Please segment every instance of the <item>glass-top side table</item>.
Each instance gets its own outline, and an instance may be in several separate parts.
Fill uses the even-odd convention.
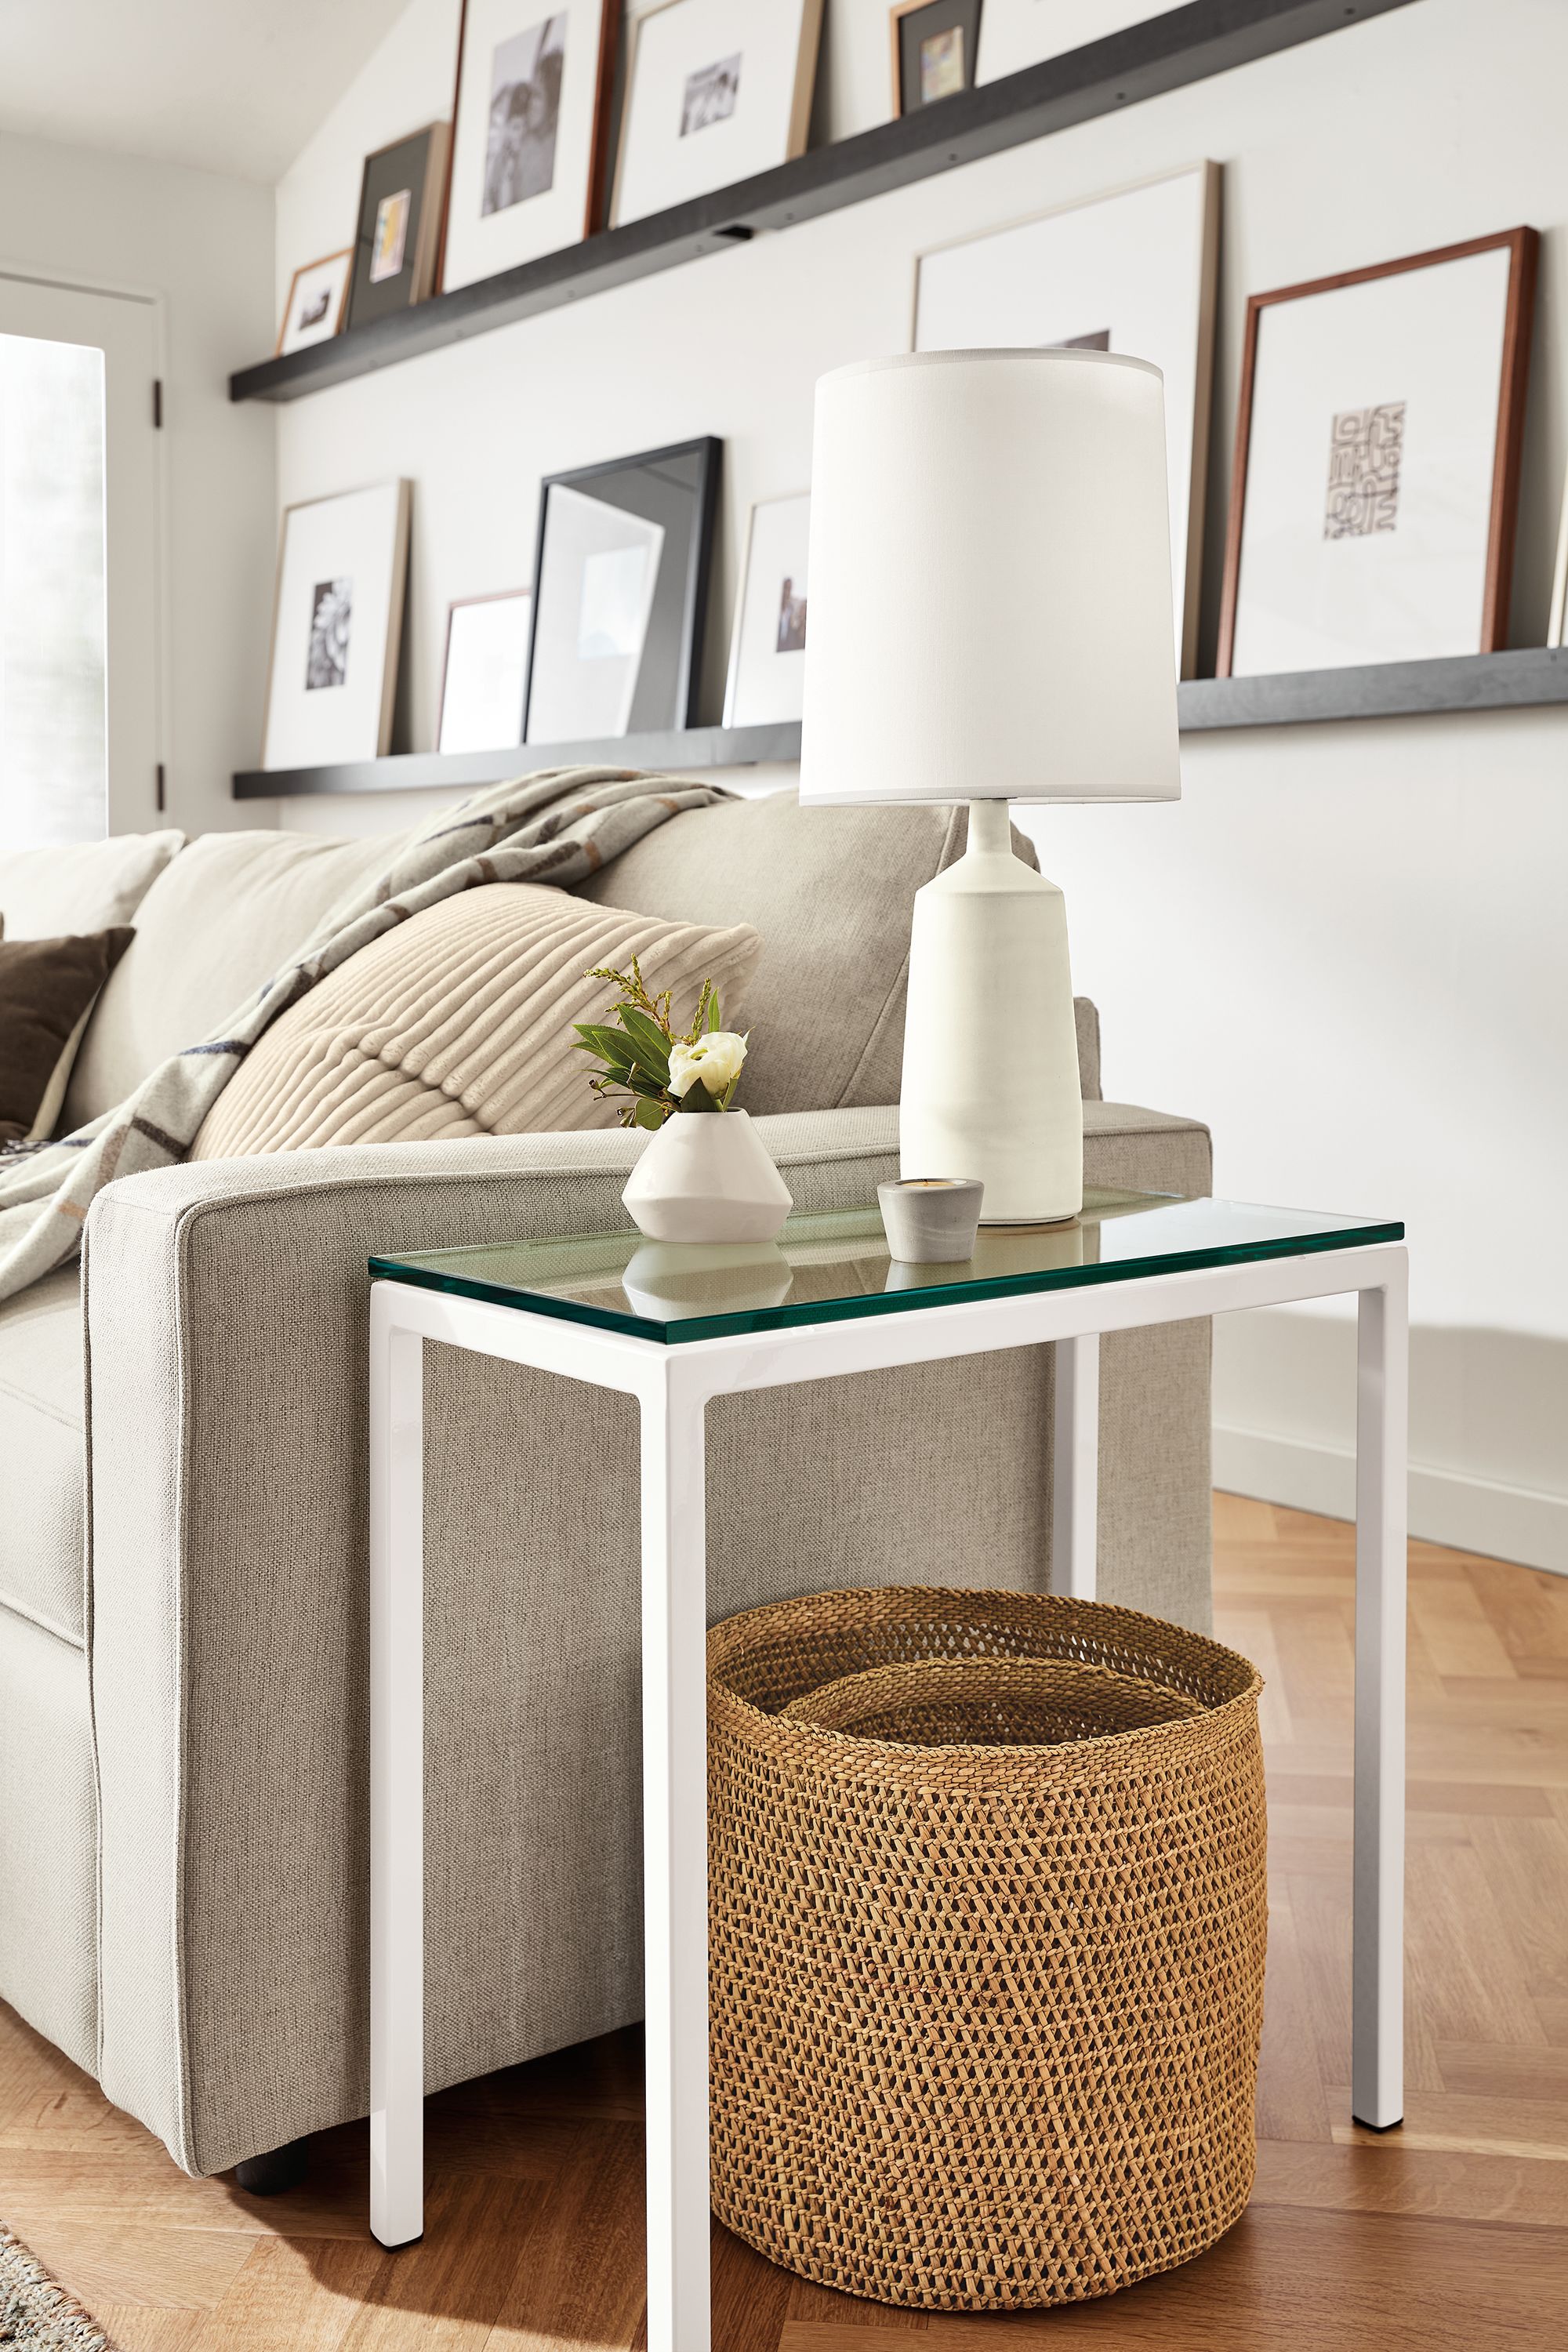
[[[776,1244],[679,1246],[617,1234],[373,1258],[371,1304],[372,2230],[384,2245],[407,2243],[423,2231],[423,1347],[447,1344],[634,1394],[640,1403],[649,2352],[706,2352],[710,2343],[707,1962],[705,1410],[713,1396],[1016,1347],[1056,1347],[1051,1590],[1091,1599],[1095,1590],[1100,1339],[1102,1333],[1340,1294],[1359,1297],[1352,2105],[1358,2121],[1383,2129],[1401,2120],[1407,1266],[1401,1223],[1157,1194],[1098,1192],[1067,1225],[984,1229],[966,1265],[919,1267],[890,1260],[877,1209],[791,1218]]]

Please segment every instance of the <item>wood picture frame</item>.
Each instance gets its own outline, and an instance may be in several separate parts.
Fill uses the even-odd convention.
[[[806,148],[820,45],[825,0],[768,0],[764,10],[742,0],[659,0],[632,19],[626,59],[619,136],[608,220],[617,227],[798,158]],[[787,83],[763,70],[762,81],[744,72],[746,38],[765,30],[763,37],[780,46],[790,68]],[[728,85],[694,121],[691,109],[702,100],[697,85],[734,67]],[[680,77],[680,103],[665,85],[672,70]],[[681,57],[679,36],[689,31],[695,47]]]
[[[975,88],[979,52],[979,36],[983,0],[894,0],[889,14],[892,110],[895,120],[948,95]],[[933,21],[931,30],[954,29],[960,34],[959,78],[951,88],[928,98],[922,95],[906,103],[908,86],[905,34],[912,28],[910,21],[928,15]]]
[[[284,356],[287,343],[288,350],[308,348],[312,341],[326,341],[344,331],[355,248],[352,245],[300,266],[292,274],[273,356]],[[315,273],[341,274],[341,282],[334,299],[326,284],[331,325],[320,334],[308,334],[289,345],[288,341],[291,322],[295,321],[297,299],[302,281]]]
[[[294,503],[281,516],[264,709],[261,770],[321,766],[384,757],[390,750],[401,647],[411,520],[412,482],[395,478],[353,490]],[[348,608],[336,646],[336,676],[315,674],[319,616],[326,593],[346,591]],[[328,688],[330,698],[307,703],[285,684],[281,657],[292,660],[294,679],[300,678],[301,651],[305,654],[303,690],[308,697]],[[363,658],[368,626],[369,667]]]
[[[1535,286],[1540,241],[1537,230],[1524,226],[1248,297],[1240,377],[1215,675],[1232,677],[1236,656],[1261,337],[1267,319],[1279,307],[1500,251],[1510,256],[1501,326],[1500,378],[1491,461],[1490,486],[1478,643],[1459,650],[1484,654],[1502,649],[1507,639]]]
[[[711,574],[724,444],[711,436],[567,470],[541,481],[523,726],[524,743],[611,740],[630,732],[685,730],[697,724],[703,646]],[[559,618],[580,667],[590,620],[587,567],[566,566],[565,602],[557,614],[558,585],[551,536],[552,503],[563,492],[569,503],[616,509],[626,520],[629,538],[642,541],[654,559],[654,574],[647,581],[636,648],[616,645],[609,649],[619,660],[632,659],[634,674],[616,722],[561,726],[562,697],[556,677],[555,624]],[[691,502],[684,560],[665,576],[670,492],[688,492]],[[649,644],[662,637],[668,648],[662,678],[651,678],[646,692],[640,669]],[[595,496],[616,483],[640,477],[648,487],[647,497],[622,490],[626,503]],[[587,667],[596,673],[595,687],[611,683],[612,663],[596,646]],[[666,506],[665,522],[647,512]],[[674,478],[684,468],[690,482]]]
[[[1223,191],[1221,164],[1206,158],[946,241],[915,254],[911,279],[910,351],[995,346],[1033,348],[1065,341],[1151,359],[1164,375],[1172,522],[1173,603],[1180,677],[1196,676],[1209,467]],[[952,280],[968,267],[973,283],[969,293]],[[945,274],[946,299],[931,299]]]
[[[555,225],[531,237],[529,222],[519,220],[520,237],[492,240],[500,249],[488,257],[453,248],[453,206],[470,191],[473,132],[463,97],[467,86],[471,104],[477,104],[474,40],[482,24],[489,38],[495,28],[497,0],[461,0],[452,105],[450,150],[434,282],[440,291],[454,290],[589,237],[605,225],[616,68],[622,18],[621,0],[530,0],[511,10],[506,21],[538,26],[557,16],[566,20],[565,39],[570,46],[574,27],[592,79],[578,105],[576,91],[562,89],[557,107],[567,114],[567,141],[585,154],[580,203],[563,208]],[[501,217],[514,206],[489,211],[487,217]],[[574,71],[579,49],[571,45]]]
[[[734,607],[722,723],[725,728],[796,722],[802,717],[804,657],[809,594],[808,535],[810,492],[807,488],[753,501],[749,511]],[[785,575],[781,560],[766,576],[760,561],[764,539],[784,541],[790,572]],[[761,606],[756,593],[765,583],[771,598]],[[774,656],[784,660],[774,670]]]

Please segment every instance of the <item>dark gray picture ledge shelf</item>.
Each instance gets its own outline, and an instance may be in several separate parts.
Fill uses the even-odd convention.
[[[1512,709],[1568,703],[1568,649],[1540,647],[1488,655],[1232,679],[1184,681],[1177,690],[1183,732]],[[798,722],[742,729],[708,728],[581,743],[528,746],[465,754],[407,753],[349,765],[236,774],[233,796],[241,800],[419,789],[459,793],[552,765],[605,765],[678,772],[798,761],[801,744]]]
[[[744,242],[756,234],[783,229],[1193,83],[1409,4],[1409,0],[1189,0],[1189,4],[1062,56],[805,154],[775,169],[279,358],[247,367],[229,379],[232,400],[289,401]]]

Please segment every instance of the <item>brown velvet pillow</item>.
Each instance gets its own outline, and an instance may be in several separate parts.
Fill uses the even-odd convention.
[[[128,926],[96,934],[47,940],[0,940],[0,1145],[47,1137],[59,1112],[71,1064],[89,1014],[102,986],[134,935]]]

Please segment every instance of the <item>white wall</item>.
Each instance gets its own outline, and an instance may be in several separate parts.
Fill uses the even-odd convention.
[[[235,767],[251,763],[260,720],[262,664],[269,624],[275,531],[274,434],[266,411],[229,404],[227,373],[269,348],[276,331],[272,312],[273,200],[268,188],[184,167],[0,133],[0,252],[7,263],[108,287],[155,290],[163,296],[167,336],[164,411],[164,533],[167,705],[163,730],[168,822],[192,832],[257,821],[233,802],[228,782]]]
[[[1102,1004],[1110,1090],[1210,1119],[1222,1192],[1405,1214],[1414,1249],[1415,1526],[1426,1534],[1568,1569],[1568,1246],[1556,1213],[1568,1152],[1568,934],[1561,907],[1568,845],[1568,714],[1551,711],[1186,738],[1179,807],[1038,814],[1043,862],[1069,892],[1078,982]],[[1245,294],[1527,221],[1546,231],[1514,617],[1516,643],[1542,635],[1563,468],[1568,185],[1561,133],[1568,14],[1555,0],[1419,0],[1419,5],[1033,146],[279,410],[279,495],[299,499],[397,471],[416,482],[409,668],[411,742],[432,740],[446,601],[527,580],[542,473],[704,431],[725,437],[728,486],[706,701],[716,718],[738,549],[749,501],[807,483],[812,380],[835,363],[908,347],[912,255],[924,246],[1208,155],[1226,165],[1222,323],[1205,629],[1209,652]],[[1215,1364],[1221,1475],[1279,1498],[1348,1509],[1352,1332],[1333,1315],[1276,1314],[1221,1328]],[[457,0],[417,0],[279,191],[278,278],[347,234],[363,152],[447,108]],[[887,110],[884,0],[838,0],[818,119],[846,131]],[[412,822],[417,798],[283,803],[287,824],[341,832]]]

